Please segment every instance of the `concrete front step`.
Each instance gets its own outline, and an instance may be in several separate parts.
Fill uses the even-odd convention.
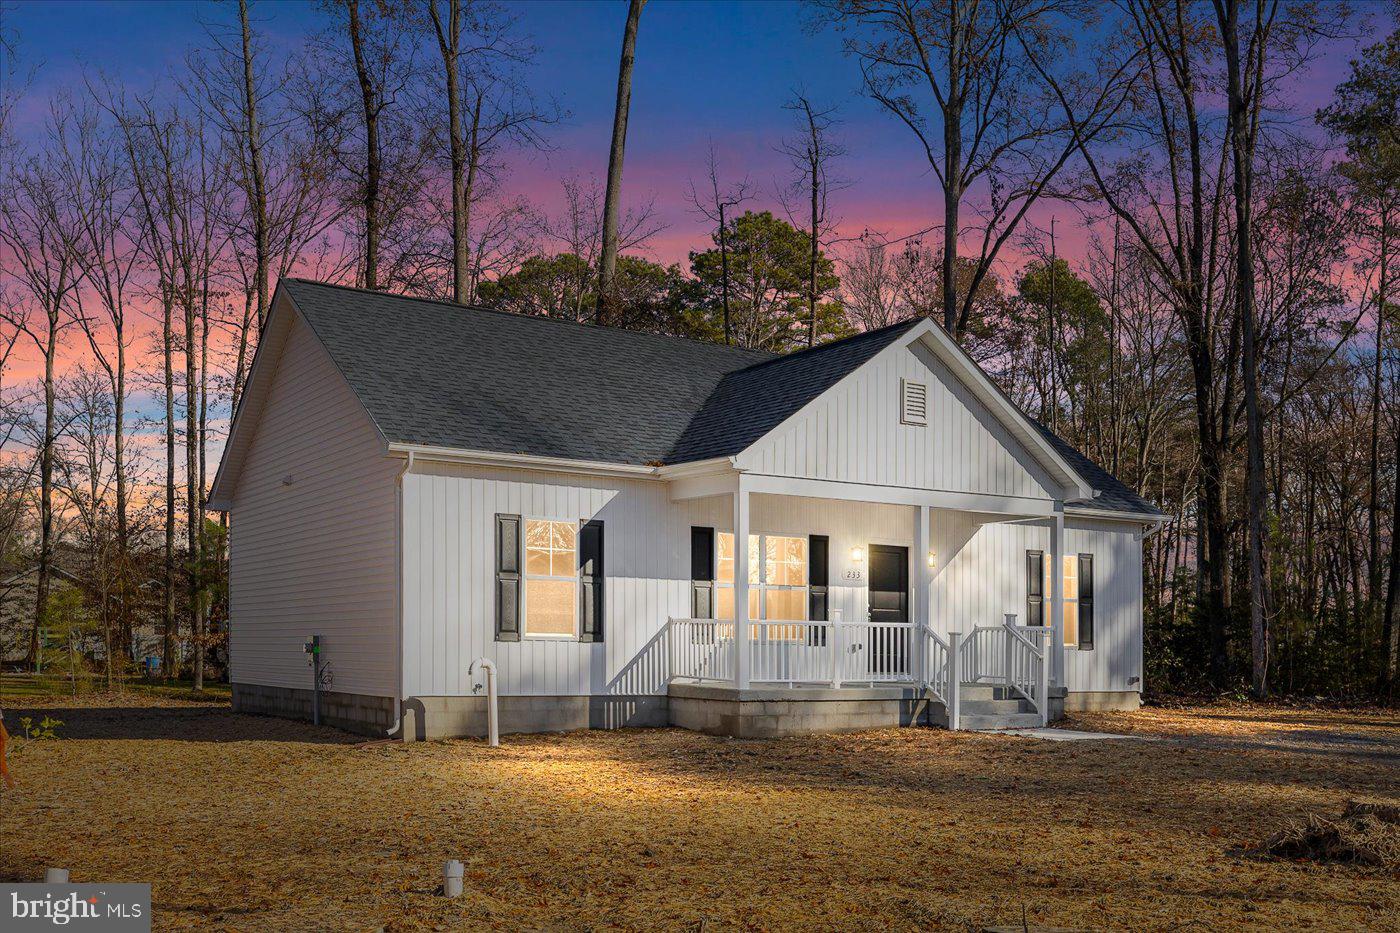
[[[1020,699],[1020,695],[1005,685],[978,683],[962,683],[960,690],[960,696],[964,702],[969,701]]]
[[[992,715],[962,713],[960,720],[961,729],[975,731],[1030,728],[1039,727],[1041,723],[1040,715],[1033,713],[1015,713]]]
[[[961,708],[963,715],[1002,715],[1033,712],[1033,707],[1024,700],[1016,699],[978,699],[976,700],[963,700]]]

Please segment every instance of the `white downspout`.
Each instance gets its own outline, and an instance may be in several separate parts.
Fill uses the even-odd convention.
[[[499,746],[498,716],[496,674],[496,667],[490,659],[481,657],[472,662],[468,672],[470,678],[479,665],[484,671],[487,694],[488,718],[488,744],[492,747]],[[473,693],[478,688],[474,684]]]
[[[414,451],[409,449],[404,466],[395,478],[396,502],[396,546],[395,550],[396,606],[396,644],[398,683],[395,700],[396,712],[395,722],[386,730],[386,735],[392,736],[402,729],[405,691],[404,676],[404,629],[403,604],[403,479],[416,463]]]

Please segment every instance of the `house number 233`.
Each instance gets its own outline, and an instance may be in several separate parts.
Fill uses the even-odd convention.
[[[844,571],[844,579],[851,581],[858,581],[862,579],[862,570],[858,568],[852,568]]]

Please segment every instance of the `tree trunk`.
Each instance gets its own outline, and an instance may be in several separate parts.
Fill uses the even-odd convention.
[[[366,59],[359,12],[359,0],[345,0],[352,51],[359,85],[366,136],[365,182],[362,203],[364,214],[364,237],[363,276],[364,288],[379,289],[380,216],[381,156],[380,158],[377,95]]]
[[[728,261],[725,205],[722,201],[719,206],[721,263],[722,269],[722,291],[724,326],[724,339],[727,346],[732,344],[731,327],[729,267]]]
[[[470,289],[469,264],[469,234],[467,212],[467,160],[463,126],[459,67],[460,45],[460,0],[448,0],[448,18],[444,25],[436,0],[430,0],[428,5],[444,66],[449,123],[449,144],[452,209],[453,279],[453,300],[459,304],[468,304]]]
[[[40,628],[48,624],[48,608],[51,584],[53,545],[53,477],[56,415],[55,410],[55,368],[59,310],[55,304],[47,308],[48,326],[45,345],[44,396],[45,402],[44,435],[40,456],[40,547],[37,575],[35,621],[31,637],[31,659],[37,670],[41,651]]]
[[[944,178],[944,245],[942,261],[944,327],[955,340],[961,338],[960,312],[955,280],[957,267],[960,202],[962,191],[962,123],[963,91],[961,85],[961,41],[960,0],[952,0],[949,6],[948,91],[943,111],[945,159]]]
[[[1251,109],[1258,106],[1259,84],[1257,79],[1247,93],[1240,55],[1238,25],[1240,0],[1216,0],[1215,5],[1224,43],[1227,71],[1229,123],[1233,165],[1233,186],[1236,221],[1236,300],[1243,331],[1243,372],[1247,441],[1246,504],[1248,535],[1252,670],[1252,692],[1260,699],[1268,694],[1269,650],[1268,614],[1269,610],[1266,545],[1267,495],[1264,465],[1262,416],[1259,403],[1252,217],[1252,187],[1254,140],[1251,123]],[[1262,60],[1265,24],[1257,23],[1252,54]]]
[[[600,324],[608,323],[614,310],[615,275],[618,249],[621,185],[637,34],[640,16],[647,0],[630,0],[621,53],[605,201],[597,312],[595,321]]]
[[[246,142],[249,151],[252,187],[252,207],[255,248],[255,284],[257,295],[257,321],[260,334],[268,312],[269,294],[270,238],[267,204],[266,177],[257,107],[257,98],[253,72],[254,66],[247,0],[239,0],[239,11],[242,37],[243,85]]]
[[[1368,505],[1368,602],[1372,614],[1380,601],[1382,571],[1379,550],[1380,528],[1380,434],[1382,387],[1384,377],[1382,363],[1384,352],[1384,326],[1388,293],[1389,229],[1388,195],[1383,195],[1386,199],[1380,213],[1379,247],[1380,251],[1377,291],[1375,333],[1370,420],[1370,435],[1368,485],[1369,500]]]
[[[1395,448],[1396,478],[1393,502],[1388,584],[1383,624],[1382,644],[1383,650],[1382,676],[1383,688],[1387,693],[1393,692],[1400,669],[1400,428],[1395,433]]]
[[[175,559],[176,515],[175,475],[176,456],[173,351],[173,310],[175,296],[173,284],[162,284],[162,299],[163,307],[162,330],[163,372],[165,400],[165,440],[166,452],[164,545],[163,552],[163,587],[164,599],[163,614],[164,630],[163,663],[167,679],[176,676],[176,644],[177,624],[175,591],[176,585]]]

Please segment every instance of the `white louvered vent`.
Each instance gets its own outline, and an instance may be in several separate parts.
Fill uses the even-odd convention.
[[[901,380],[900,413],[900,419],[902,424],[923,426],[927,424],[927,384]]]

